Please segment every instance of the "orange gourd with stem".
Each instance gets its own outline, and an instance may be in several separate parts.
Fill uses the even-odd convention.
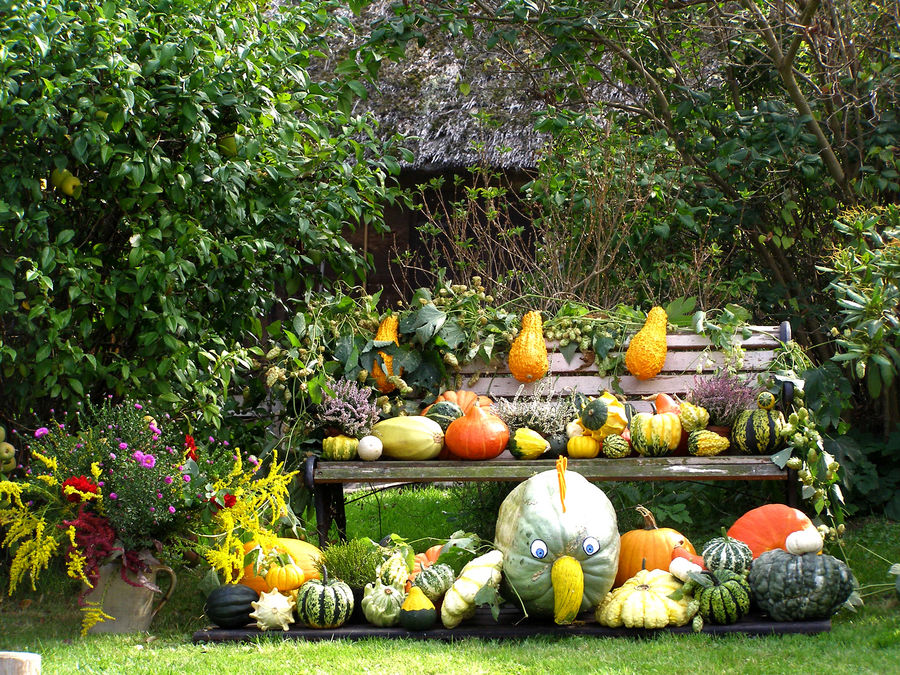
[[[492,459],[503,452],[509,439],[509,428],[503,420],[479,405],[471,405],[464,415],[450,423],[445,434],[444,445],[454,458],[470,460],[479,460]]]
[[[644,519],[644,528],[632,530],[621,535],[619,564],[614,587],[618,587],[642,569],[669,569],[673,550],[680,546],[690,553],[696,554],[694,547],[684,535],[674,529],[666,527],[658,527],[652,512],[638,504],[637,509]]]

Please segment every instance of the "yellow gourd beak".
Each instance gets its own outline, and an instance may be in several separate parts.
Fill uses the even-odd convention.
[[[551,571],[551,578],[554,595],[554,620],[556,624],[563,625],[573,623],[580,609],[583,597],[584,585],[584,575],[579,561],[569,555],[558,558],[553,565]]]

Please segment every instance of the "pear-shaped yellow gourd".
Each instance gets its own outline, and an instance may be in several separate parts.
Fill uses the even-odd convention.
[[[375,381],[379,391],[386,394],[396,389],[396,385],[388,380],[393,374],[393,357],[383,352],[377,352],[384,364],[383,371],[377,360],[373,363],[371,374]],[[398,344],[399,336],[398,332],[399,326],[399,318],[395,315],[389,315],[384,318],[380,324],[375,336],[374,341],[384,341],[388,340]],[[398,374],[402,376],[402,368]]]
[[[529,311],[522,319],[522,328],[519,334],[512,343],[509,354],[509,368],[515,379],[521,382],[528,383],[541,379],[547,372],[549,368],[549,363],[547,350],[543,335],[541,314],[537,311]]]
[[[653,378],[661,371],[665,362],[667,346],[666,339],[667,315],[663,307],[653,307],[648,314],[645,324],[632,339],[626,352],[625,363],[627,368],[637,379],[642,380]]]

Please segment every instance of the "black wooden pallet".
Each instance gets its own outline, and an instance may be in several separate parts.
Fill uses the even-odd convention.
[[[368,624],[345,625],[337,629],[312,629],[299,627],[286,630],[262,631],[252,626],[236,629],[209,628],[195,632],[192,637],[194,643],[213,642],[250,641],[258,638],[287,639],[310,641],[343,639],[358,640],[372,638],[437,640],[447,642],[470,638],[497,640],[521,639],[536,636],[564,636],[621,637],[641,638],[659,634],[663,631],[678,634],[692,634],[692,626],[672,627],[657,630],[618,628],[609,628],[596,623],[591,615],[585,615],[584,620],[565,626],[558,626],[547,620],[524,619],[520,614],[506,611],[502,612],[496,623],[487,610],[479,610],[476,616],[453,629],[439,627],[425,631],[409,631],[403,628],[381,628]],[[714,635],[739,634],[758,636],[778,634],[815,634],[831,630],[831,619],[791,622],[777,622],[765,617],[751,615],[735,624],[721,626],[712,624],[704,626],[702,633]]]

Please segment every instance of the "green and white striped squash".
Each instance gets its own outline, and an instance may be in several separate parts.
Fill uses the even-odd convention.
[[[458,418],[463,416],[463,410],[456,404],[449,401],[440,401],[430,406],[424,414],[427,418],[431,419],[438,423],[443,431],[446,432],[447,428],[451,422]]]
[[[771,408],[774,402],[769,392],[763,392],[758,399],[758,409],[743,411],[738,417],[732,429],[732,444],[744,453],[753,454],[772,454],[782,447],[784,440],[781,435],[781,431],[785,424],[784,417],[782,413]]]
[[[398,549],[391,553],[382,563],[377,570],[377,578],[385,585],[390,585],[403,590],[410,574],[410,570],[407,564],[406,555],[402,550]]]
[[[326,571],[321,579],[314,579],[307,581],[299,588],[296,601],[296,612],[299,620],[309,627],[319,629],[328,629],[340,627],[348,620],[352,613],[354,605],[353,593],[349,585],[339,580],[329,579]]]
[[[703,548],[701,553],[707,570],[729,570],[738,574],[743,574],[749,570],[753,560],[753,555],[751,549],[746,543],[725,535],[709,540]]]
[[[631,421],[631,442],[634,449],[641,456],[661,456],[666,455],[678,448],[681,438],[681,423],[677,414],[673,412],[654,414],[641,412],[634,415]]]
[[[453,570],[449,565],[441,563],[437,563],[421,570],[416,576],[413,582],[413,586],[421,588],[427,598],[433,603],[437,604],[443,597],[452,585],[455,580],[455,574]]]
[[[695,596],[699,603],[698,612],[704,621],[721,625],[734,623],[741,619],[750,609],[750,587],[746,577],[728,570],[721,569],[714,571],[707,571],[697,575],[707,580],[699,583],[694,592]]]
[[[631,452],[631,445],[629,441],[620,434],[611,434],[604,439],[601,449],[604,456],[611,458],[620,458],[627,457]]]

